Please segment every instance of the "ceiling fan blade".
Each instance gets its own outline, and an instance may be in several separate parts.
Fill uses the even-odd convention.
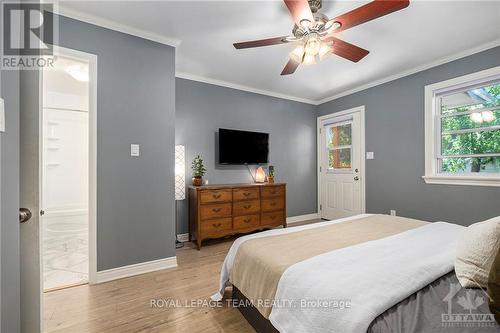
[[[369,21],[405,8],[409,5],[410,1],[408,0],[376,0],[369,3],[337,17],[333,19],[333,20],[341,23],[341,27],[334,32],[339,32]]]
[[[367,55],[369,54],[369,51],[334,37],[327,37],[324,41],[333,41],[332,52],[333,53],[339,56],[354,62],[358,62]]]
[[[300,20],[307,20],[312,23],[314,22],[314,18],[307,0],[284,0],[285,3],[292,16],[294,21],[297,26],[301,27]]]
[[[300,64],[300,63],[295,61],[292,59],[291,58],[285,66],[281,73],[282,77],[284,75],[288,75],[293,74]]]
[[[274,45],[287,43],[286,37],[288,37],[289,36],[285,36],[281,37],[277,37],[259,40],[243,42],[235,43],[233,44],[236,49],[241,49],[258,47]]]

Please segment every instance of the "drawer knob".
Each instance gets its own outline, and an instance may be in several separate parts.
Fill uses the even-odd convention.
[[[219,212],[220,212],[221,208],[213,208],[212,211],[216,213]]]
[[[250,196],[252,194],[248,192],[244,192],[243,195],[246,197]]]
[[[252,207],[251,205],[247,205],[243,206],[244,209],[248,209]]]
[[[221,223],[215,223],[212,225],[216,228],[219,228],[221,225]]]
[[[221,196],[221,194],[217,193],[219,194],[213,194],[213,198],[216,199],[220,198]]]
[[[243,221],[246,223],[248,223],[252,220],[250,219],[245,219]]]

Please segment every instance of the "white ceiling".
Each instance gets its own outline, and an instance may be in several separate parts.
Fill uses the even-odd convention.
[[[293,76],[279,76],[292,48],[290,44],[242,50],[235,50],[231,43],[236,42],[290,34],[292,22],[283,1],[104,1],[60,2],[63,14],[89,18],[95,22],[107,22],[134,32],[140,31],[146,35],[181,41],[177,49],[176,66],[177,76],[242,87],[315,104],[329,98],[377,81],[461,55],[468,55],[470,51],[500,45],[500,1],[412,1],[408,8],[353,28],[339,34],[340,38],[369,50],[370,54],[357,64],[333,55],[316,65],[300,67]],[[330,17],[334,17],[361,5],[369,1],[324,1],[322,12]]]

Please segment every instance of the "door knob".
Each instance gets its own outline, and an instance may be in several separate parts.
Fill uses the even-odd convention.
[[[356,175],[354,178],[355,181],[358,181],[359,179],[358,175],[357,177]]]
[[[19,211],[19,221],[20,223],[24,223],[30,220],[32,216],[32,214],[30,210],[26,208],[20,208]]]

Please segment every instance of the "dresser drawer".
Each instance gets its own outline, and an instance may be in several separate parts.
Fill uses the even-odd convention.
[[[285,216],[284,211],[278,211],[274,212],[268,213],[263,213],[261,216],[261,226],[272,226],[283,225],[285,221]]]
[[[258,188],[240,188],[238,189],[233,189],[233,200],[235,201],[246,200],[259,199],[260,197],[260,193]]]
[[[233,215],[247,215],[260,212],[260,201],[258,200],[250,200],[248,201],[244,201],[234,202],[233,205]]]
[[[266,186],[261,189],[261,193],[263,198],[270,198],[284,196],[285,194],[285,187],[283,186]]]
[[[202,237],[216,237],[223,236],[232,232],[232,218],[228,218],[216,219],[210,220],[206,220],[201,222],[201,231]]]
[[[232,212],[232,207],[231,203],[222,203],[224,204],[219,204],[201,205],[200,208],[200,213],[201,219],[210,219],[220,217],[230,217]]]
[[[266,199],[262,200],[262,211],[266,211],[283,210],[284,208],[285,201],[284,197],[276,197],[278,198]]]
[[[234,217],[233,220],[233,228],[237,230],[242,230],[254,228],[258,227],[260,224],[260,217],[259,213],[254,215],[249,215]]]
[[[221,189],[219,190],[202,190],[200,193],[200,201],[202,204],[211,203],[224,202],[228,202],[232,200],[232,190],[230,189]]]

